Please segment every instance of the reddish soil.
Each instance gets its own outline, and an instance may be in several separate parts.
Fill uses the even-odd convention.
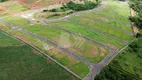
[[[100,56],[105,56],[106,52],[107,52],[104,48],[100,48]]]

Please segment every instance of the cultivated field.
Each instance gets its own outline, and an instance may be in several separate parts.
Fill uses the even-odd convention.
[[[31,49],[29,46],[22,43],[0,32],[0,64],[1,62],[0,69],[0,79],[5,80],[13,79],[18,80],[25,79],[29,80],[34,79],[41,80],[39,79],[46,80],[78,80],[78,79],[74,77],[69,73],[62,68],[60,66],[48,59],[47,59],[40,54],[35,50]]]

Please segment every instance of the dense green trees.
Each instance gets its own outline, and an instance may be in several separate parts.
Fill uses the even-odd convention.
[[[135,23],[136,26],[140,29],[142,29],[142,0],[130,0],[130,7],[134,10],[136,11],[137,15],[136,16],[132,16],[131,15],[130,20]]]
[[[0,2],[3,2],[8,0],[0,0]]]
[[[95,3],[90,1],[86,1],[84,2],[86,3],[82,4],[75,3],[71,1],[69,2],[61,8],[63,8],[63,9],[67,8],[72,10],[77,11],[87,10],[95,8],[98,4],[99,3]]]

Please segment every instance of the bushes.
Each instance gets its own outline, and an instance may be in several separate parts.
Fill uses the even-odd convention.
[[[129,2],[131,8],[137,12],[137,16],[131,17],[130,18],[131,21],[134,22],[136,26],[140,29],[142,29],[142,1],[140,0],[130,0],[130,4]]]
[[[3,2],[8,0],[0,0],[0,2]]]
[[[71,10],[78,11],[87,10],[95,8],[98,4],[90,1],[85,1],[85,3],[83,4],[78,4],[71,1],[69,2],[65,5],[64,4],[64,8],[73,9]]]
[[[132,75],[126,72],[121,71],[121,68],[117,66],[113,65],[115,64],[110,64],[110,65],[105,67],[98,76],[97,75],[95,80],[133,80],[134,78]],[[114,68],[114,66],[115,66],[115,67]]]

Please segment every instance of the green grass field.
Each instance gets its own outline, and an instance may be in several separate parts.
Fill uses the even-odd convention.
[[[8,22],[13,24],[14,25],[18,27],[19,26],[25,26],[30,24],[30,20],[29,22],[28,20],[21,17],[13,16],[9,16],[5,18],[3,18],[3,19]]]
[[[56,0],[43,0],[37,3],[37,4],[42,6],[47,5],[53,3],[55,3]]]
[[[48,60],[40,54],[32,49],[28,46],[19,42],[16,40],[0,32],[0,64],[1,62],[0,69],[0,79],[3,80],[10,80],[8,79],[16,80],[32,80],[30,79],[39,80],[78,80],[78,79],[72,76],[72,75],[62,68],[55,63],[50,60]]]
[[[0,46],[3,47],[15,45],[16,47],[16,45],[20,45],[21,43],[8,36],[7,37],[4,33],[3,35],[0,31]]]
[[[0,3],[0,5],[5,7],[12,12],[19,12],[23,11],[28,10],[28,8],[20,3],[16,0],[12,0],[2,3]]]
[[[73,51],[77,54],[81,56],[89,61],[93,63],[97,63],[101,61],[103,59],[99,57],[105,57],[109,52],[108,50],[96,44],[94,44],[82,38],[81,40],[81,38],[68,33],[54,28],[47,26],[37,25],[34,25],[30,26],[24,28],[29,31],[37,34],[38,35],[45,37],[50,40],[57,42],[59,45],[64,46],[68,46],[64,48],[67,48],[72,51]],[[79,44],[78,41],[79,41],[83,42],[82,41],[84,42]]]
[[[101,31],[114,36],[123,40],[130,41],[132,40],[132,35],[127,34],[130,33],[132,33],[132,31],[129,25],[130,25],[130,23],[128,19],[129,14],[130,16],[129,6],[125,4],[115,1],[104,1],[107,3],[107,7],[102,10],[96,12],[96,11],[89,13],[85,14],[81,14],[81,15],[77,17],[73,17],[69,19],[70,21],[75,23],[77,24],[84,25],[84,26],[93,28]]]
[[[86,17],[74,17],[69,20],[72,21],[72,22],[89,28],[94,28],[95,31],[96,29],[102,32],[105,32],[105,34],[109,34],[113,36],[123,40],[130,41],[132,40],[132,35],[130,35],[126,33],[128,31],[124,32],[124,30],[121,30],[121,28],[117,29],[119,28],[109,27],[112,25],[101,23],[105,21],[103,20],[99,22],[98,23],[98,19],[94,20],[93,19],[95,18],[91,19],[87,17],[89,16],[84,16]],[[100,18],[97,16],[100,20],[101,16]],[[124,25],[123,27],[125,28]],[[94,16],[93,14],[92,16]],[[125,30],[127,30],[126,28]]]
[[[36,1],[38,0],[24,0],[24,2],[31,3],[35,2]]]
[[[1,29],[5,31],[11,30],[11,27],[7,25],[3,24],[5,23],[0,22],[0,29]]]
[[[80,34],[87,37],[97,41],[101,43],[109,46],[113,48],[119,48],[125,45],[120,42],[107,36],[101,34],[92,30],[87,28],[86,26],[86,28],[80,25],[71,23],[69,22],[61,21],[59,22],[55,22],[49,23],[55,26],[57,26],[65,29],[71,31],[75,33]]]
[[[45,52],[50,56],[55,59],[63,65],[67,67],[69,67],[76,64],[79,65],[77,63],[81,62],[80,61],[70,55],[67,55],[69,54],[62,52],[64,51],[59,50],[58,47],[53,46],[50,44],[44,43],[46,42],[41,41],[38,39],[30,36],[19,31],[13,30],[15,31],[10,32],[10,34],[14,35],[22,40],[31,44],[37,47],[41,50]],[[81,68],[79,68],[83,70],[82,71],[79,71],[77,75],[82,76],[80,77],[84,77],[89,71],[89,69],[85,64],[81,64],[87,67]],[[83,71],[86,73],[83,73],[81,72]],[[85,75],[83,76],[80,75]]]

